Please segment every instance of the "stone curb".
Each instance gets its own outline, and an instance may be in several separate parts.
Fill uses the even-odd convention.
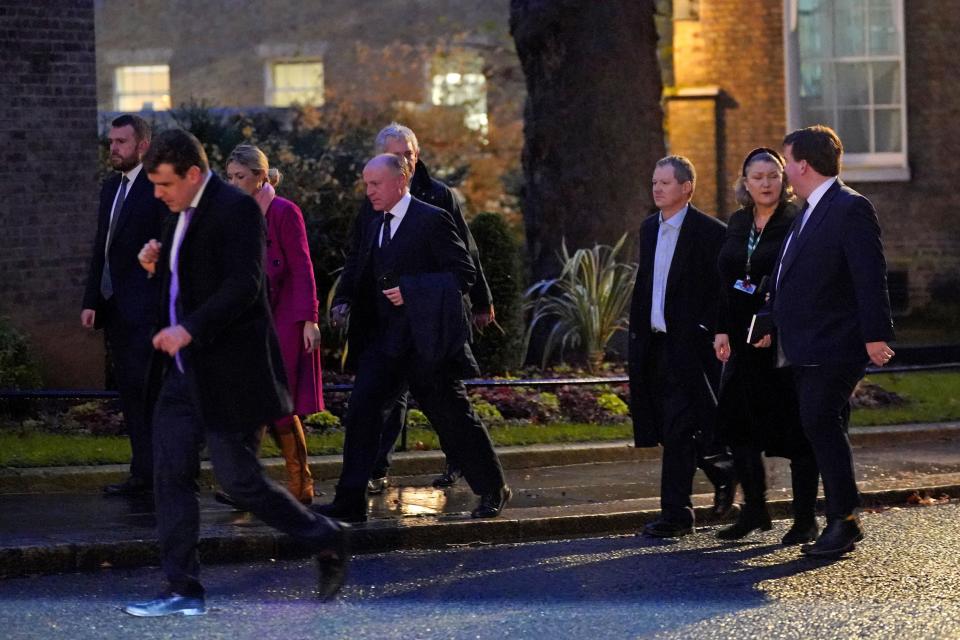
[[[527,542],[539,540],[636,533],[659,514],[659,510],[636,510],[595,514],[561,515],[520,519],[460,520],[439,522],[434,518],[420,522],[381,520],[354,528],[351,538],[352,551],[359,554],[409,549],[440,549],[453,547]],[[70,544],[0,548],[0,578],[115,568],[130,568],[159,565],[159,552],[156,540],[134,540],[114,543]],[[307,557],[310,551],[282,534],[239,532],[233,535],[210,536],[200,539],[200,551],[204,563],[211,564],[295,559]],[[918,493],[934,496],[960,496],[960,484],[918,485],[893,489],[861,492],[863,507],[870,508],[906,504],[913,494]],[[773,519],[790,518],[790,500],[775,500],[768,503]],[[697,521],[705,526],[720,523],[710,516],[709,507],[696,507]]]
[[[636,449],[628,439],[608,442],[537,445],[499,448],[498,453],[504,469],[518,469],[606,462],[659,459],[659,448]],[[0,494],[99,490],[103,485],[124,480],[127,473],[127,465],[100,465],[87,467],[12,468],[0,469]],[[897,425],[878,427],[855,427],[850,430],[850,440],[854,446],[888,446],[906,442],[915,442],[960,437],[960,422]],[[390,475],[403,476],[438,474],[443,469],[444,457],[440,451],[413,451],[395,454]],[[311,470],[318,481],[338,478],[340,472],[341,456],[314,456],[310,458]],[[283,462],[278,458],[264,460],[264,465],[271,477],[282,481],[285,473]],[[201,485],[211,487],[215,484],[210,464],[204,462],[201,471]]]

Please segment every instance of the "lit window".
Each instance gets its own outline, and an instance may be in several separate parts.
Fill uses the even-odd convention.
[[[118,111],[133,112],[145,110],[169,110],[171,105],[170,96],[170,87],[169,66],[165,65],[145,65],[116,67],[115,75],[114,108]]]
[[[483,73],[479,71],[466,71],[462,68],[456,71],[434,72],[431,95],[432,104],[440,106],[454,106],[461,107],[464,111],[464,124],[470,129],[486,133],[488,125],[486,91],[486,79]],[[477,57],[467,67],[482,68],[482,60]],[[445,66],[449,67],[454,60],[448,60]]]
[[[786,0],[789,13],[788,57],[793,78],[787,76],[789,119],[792,128],[821,123],[833,127],[841,137],[845,150],[845,174],[856,179],[908,179],[907,158],[903,9],[903,0]],[[859,169],[863,170],[856,176],[849,175]]]
[[[270,63],[267,76],[267,104],[276,107],[288,107],[294,104],[311,105],[322,105],[324,101],[324,76],[323,63],[319,61],[301,62],[276,62]]]

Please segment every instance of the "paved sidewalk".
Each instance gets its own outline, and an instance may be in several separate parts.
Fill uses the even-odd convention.
[[[354,529],[354,547],[359,552],[407,548],[433,548],[636,531],[657,514],[660,465],[656,450],[637,451],[623,443],[601,445],[521,448],[503,451],[508,480],[515,496],[499,519],[473,520],[468,515],[476,500],[463,483],[444,492],[430,487],[433,472],[396,476],[386,494],[371,499],[371,521]],[[101,497],[97,487],[56,492],[7,493],[0,496],[0,576],[96,569],[105,566],[143,566],[157,563],[154,523],[149,502]],[[867,505],[903,502],[914,491],[960,496],[960,429],[955,425],[924,426],[892,429],[881,439],[878,432],[854,438],[858,477]],[[302,557],[306,551],[250,516],[217,504],[208,489],[201,495],[203,560],[209,563]],[[777,517],[789,516],[789,466],[784,459],[767,459],[771,503]],[[420,452],[399,456],[396,468],[407,470],[439,466],[440,457]],[[710,484],[698,473],[695,486],[699,524],[712,525],[705,513],[712,500]],[[327,494],[318,500],[329,500],[335,480],[323,472],[316,487]],[[48,472],[32,474],[49,480],[57,474]],[[534,466],[552,461],[555,466]],[[328,463],[319,460],[318,471]]]

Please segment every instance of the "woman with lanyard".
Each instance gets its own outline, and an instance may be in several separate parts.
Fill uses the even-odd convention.
[[[719,403],[719,436],[732,449],[737,476],[743,486],[744,502],[736,523],[719,531],[716,537],[727,540],[740,539],[755,530],[770,530],[772,526],[766,502],[766,481],[762,455],[787,457],[791,460],[794,524],[781,541],[786,545],[813,541],[818,533],[815,512],[819,476],[813,454],[800,426],[797,401],[789,368],[777,368],[777,349],[755,347],[746,341],[752,317],[763,305],[766,292],[763,278],[771,276],[782,244],[798,211],[784,173],[784,160],[777,151],[759,147],[747,155],[735,187],[736,198],[743,207],[730,216],[725,241],[719,256],[719,269],[721,276],[720,311],[714,345],[716,355],[724,364]],[[769,347],[772,337],[767,335],[760,344]]]

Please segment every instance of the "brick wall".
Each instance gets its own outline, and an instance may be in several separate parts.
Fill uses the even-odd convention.
[[[0,0],[0,48],[5,63],[0,67],[0,220],[0,313],[29,335],[42,361],[45,382],[51,386],[95,386],[103,383],[102,339],[79,329],[79,312],[96,210],[97,179],[96,101],[93,0],[48,0],[42,3]]]
[[[872,182],[850,183],[873,201],[878,210],[890,270],[907,272],[911,308],[915,308],[929,302],[931,286],[939,281],[960,279],[960,198],[952,184],[960,173],[960,138],[953,131],[960,118],[960,83],[956,82],[955,35],[960,29],[960,11],[948,10],[938,0],[910,0],[905,2],[908,133],[908,157],[912,175],[909,182]],[[744,154],[757,145],[778,147],[786,131],[782,1],[744,3],[737,0],[702,0],[699,21],[677,21],[674,26],[674,68],[677,91],[719,87],[715,125],[708,125],[703,111],[680,113],[670,101],[668,131],[671,151],[689,155],[699,164],[716,167],[714,177],[701,168],[701,182],[695,202],[709,210],[713,184],[718,191],[721,218],[736,209],[731,186],[738,174]],[[716,139],[715,162],[711,158],[707,142]]]
[[[686,156],[692,161],[697,171],[697,180],[693,200],[693,204],[703,211],[715,216],[720,206],[717,181],[718,171],[718,124],[717,115],[718,109],[716,96],[707,94],[694,96],[682,95],[674,96],[667,100],[666,117],[669,141],[668,153]],[[677,127],[671,127],[670,123],[677,123]]]
[[[784,61],[782,27],[782,2],[743,3],[739,0],[702,0],[698,21],[676,21],[674,29],[674,70],[677,91],[691,90],[702,87],[719,88],[716,112],[717,132],[703,132],[704,137],[717,139],[717,146],[712,158],[705,158],[716,170],[711,177],[701,170],[704,189],[699,204],[723,218],[736,209],[732,185],[738,175],[743,158],[748,151],[757,146],[778,146],[783,137],[785,128]],[[683,133],[686,138],[699,137],[698,124],[671,118],[669,125],[672,152],[684,154],[684,149],[672,142],[680,130],[690,127],[695,131]],[[707,192],[711,183],[716,190],[713,194]]]
[[[960,198],[956,185],[960,170],[960,140],[956,126],[960,119],[960,84],[957,80],[956,34],[960,28],[960,10],[945,8],[946,3],[936,0],[910,0],[905,2],[905,33],[908,127],[908,156],[911,173],[910,182],[870,183],[851,184],[871,199],[877,207],[884,233],[884,240],[891,269],[908,270],[911,306],[920,306],[929,300],[931,286],[942,280],[960,280]]]

